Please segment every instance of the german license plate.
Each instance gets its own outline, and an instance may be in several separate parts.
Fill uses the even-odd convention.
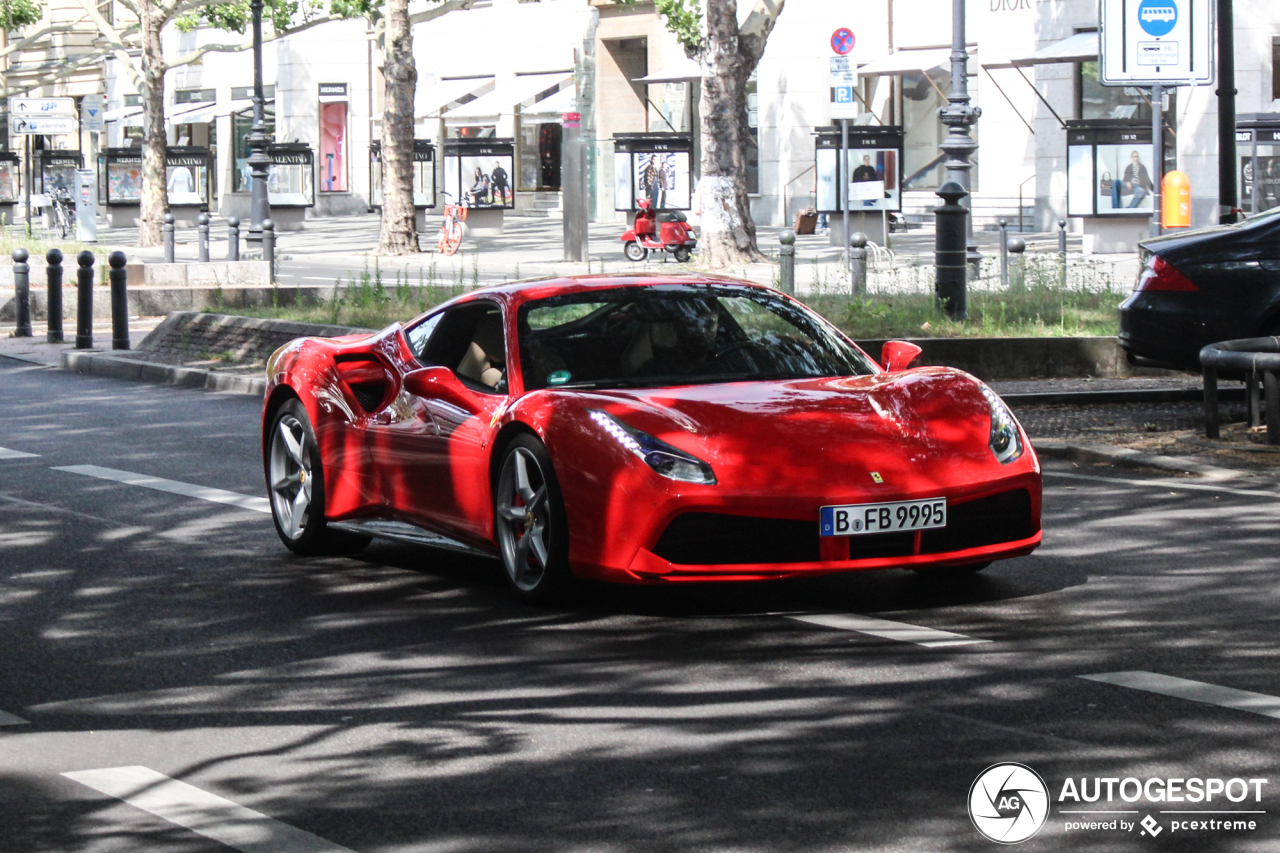
[[[946,527],[946,498],[934,498],[924,500],[833,506],[828,506],[820,508],[820,531],[822,536],[847,536],[912,531]]]

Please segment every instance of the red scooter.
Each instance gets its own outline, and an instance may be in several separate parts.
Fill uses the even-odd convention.
[[[696,236],[685,215],[679,211],[653,211],[649,199],[638,199],[639,210],[636,215],[633,228],[625,232],[620,238],[624,243],[624,254],[628,260],[635,262],[645,261],[650,251],[663,251],[672,253],[678,262],[688,262],[696,245]]]

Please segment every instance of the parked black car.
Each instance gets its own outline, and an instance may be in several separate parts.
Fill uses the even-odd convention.
[[[1198,353],[1203,346],[1218,341],[1280,334],[1280,208],[1274,208],[1236,224],[1153,238],[1139,244],[1142,265],[1135,291],[1121,304],[1119,342],[1134,364],[1200,371]]]

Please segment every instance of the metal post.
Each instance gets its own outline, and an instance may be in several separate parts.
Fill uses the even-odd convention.
[[[965,33],[965,0],[953,0],[952,16],[953,22],[951,61],[951,89],[948,97],[949,105],[939,111],[940,119],[949,132],[939,147],[947,154],[946,167],[946,182],[955,182],[966,192],[962,204],[965,209],[963,225],[965,237],[966,257],[976,276],[981,260],[973,234],[970,191],[971,187],[972,155],[978,147],[969,130],[981,115],[981,109],[970,106],[970,98],[967,86],[967,66],[968,58]]]
[[[795,295],[795,245],[796,233],[790,229],[783,229],[779,235],[781,245],[779,252],[779,289],[789,295]]]
[[[1256,371],[1250,371],[1246,377],[1246,393],[1248,405],[1248,426],[1253,427],[1261,424],[1261,417],[1259,387],[1259,378]]]
[[[269,271],[270,281],[274,283],[276,278],[275,234],[273,221],[268,218],[262,221],[261,225],[262,229],[261,240],[263,248],[263,258],[269,265]]]
[[[1009,290],[1014,291],[1025,291],[1025,254],[1026,245],[1025,240],[1016,236],[1009,239],[1007,243],[1008,252],[1012,254],[1010,262],[1010,271]]]
[[[239,240],[239,231],[240,221],[238,217],[233,216],[228,218],[228,250],[227,261],[240,261]]]
[[[62,266],[63,254],[58,248],[52,248],[46,253],[47,269],[46,275],[47,289],[47,320],[48,326],[47,343],[64,343],[63,308],[63,271]]]
[[[843,221],[843,234],[845,242],[845,262],[847,267],[851,262],[851,256],[849,252],[850,233],[849,228],[849,200],[848,196],[850,177],[848,166],[848,119],[841,119],[841,144],[840,157],[837,169],[837,177],[840,182],[837,197],[840,201]]]
[[[25,248],[19,247],[13,250],[12,257],[14,261],[13,273],[16,299],[16,326],[15,337],[33,337],[31,314],[28,259],[29,253]]]
[[[210,243],[209,237],[210,227],[210,217],[205,213],[200,213],[197,219],[198,249],[198,261],[202,263],[207,263],[210,259],[209,255]]]
[[[1163,86],[1157,83],[1152,86],[1152,106],[1153,166],[1152,178],[1153,188],[1152,192],[1153,204],[1151,223],[1151,236],[1160,236],[1162,230],[1161,215],[1161,196],[1164,161],[1163,136]]]
[[[251,0],[254,75],[253,104],[253,123],[246,142],[249,153],[248,162],[251,172],[251,206],[250,227],[246,238],[248,242],[260,242],[262,238],[262,223],[270,216],[267,181],[271,161],[266,149],[269,141],[266,135],[264,113],[262,42],[262,22],[263,0]]]
[[[1217,0],[1218,55],[1218,146],[1219,186],[1219,223],[1235,223],[1239,202],[1236,167],[1235,129],[1236,121],[1236,101],[1234,47],[1234,26],[1232,0]],[[1254,185],[1257,186],[1258,172],[1254,171]],[[1258,212],[1255,205],[1253,212]]]
[[[564,209],[562,229],[564,260],[576,262],[586,261],[589,256],[588,203],[588,184],[586,170],[586,148],[581,134],[580,119],[575,119],[570,115],[564,119],[561,146],[563,203]]]
[[[24,135],[25,147],[26,170],[25,193],[25,224],[26,234],[28,237],[32,236],[31,209],[31,189],[33,177],[33,169],[31,159],[31,134]]]
[[[968,194],[958,182],[949,180],[935,192],[945,202],[934,210],[936,225],[936,302],[952,319],[967,320],[967,256],[964,230],[967,211],[960,202]]]
[[[1267,425],[1267,445],[1280,445],[1280,378],[1274,370],[1265,370],[1263,374]]]
[[[1218,402],[1217,374],[1216,369],[1205,366],[1202,371],[1203,377],[1205,424],[1205,433],[1207,438],[1216,439],[1220,437]]]
[[[127,294],[127,274],[125,267],[127,260],[125,253],[121,251],[113,251],[109,257],[109,280],[111,300],[112,330],[112,349],[130,350],[128,299]]]
[[[849,249],[851,280],[851,292],[856,297],[864,296],[867,288],[867,260],[868,252],[867,248],[868,238],[864,232],[858,231],[849,236],[848,243]]]
[[[175,263],[175,219],[172,213],[165,213],[163,219],[163,238],[164,262],[170,264]]]
[[[91,349],[93,345],[93,299],[92,290],[94,282],[94,254],[87,250],[82,250],[77,257],[77,331],[75,349]]]
[[[1066,219],[1058,219],[1059,232],[1058,235],[1059,257],[1059,284],[1060,288],[1065,289],[1067,285],[1067,246]]]
[[[999,220],[1000,240],[1000,274],[1002,287],[1007,289],[1009,285],[1008,242],[1008,221],[1003,218]]]

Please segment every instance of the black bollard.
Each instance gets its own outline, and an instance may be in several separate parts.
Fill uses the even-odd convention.
[[[125,268],[127,261],[126,255],[120,251],[110,253],[109,260],[110,269],[109,277],[111,300],[112,328],[112,349],[130,349],[128,302],[127,295],[127,272]]]
[[[1067,248],[1066,219],[1058,219],[1059,232],[1058,236],[1059,250],[1059,281],[1060,287],[1065,288],[1067,284]]]
[[[62,266],[63,254],[58,248],[52,248],[46,253],[47,269],[47,320],[48,326],[47,343],[64,343],[63,308],[63,271]]]
[[[1021,237],[1015,236],[1010,238],[1007,243],[1008,252],[1012,255],[1010,260],[1009,287],[1010,291],[1025,291],[1025,255],[1026,243]]]
[[[91,349],[93,345],[93,288],[95,273],[93,266],[95,260],[92,251],[84,250],[77,255],[78,268],[77,273],[77,331],[75,349]]]
[[[240,220],[233,216],[228,218],[228,250],[227,261],[240,261],[239,240],[239,232]]]
[[[197,223],[198,243],[198,261],[202,263],[209,263],[210,237],[210,217],[205,212],[198,215]]]
[[[269,279],[273,284],[276,279],[275,248],[275,234],[273,221],[269,218],[262,220],[262,234],[263,258],[269,265]]]
[[[857,231],[849,236],[850,247],[849,252],[851,275],[851,291],[854,296],[865,296],[867,285],[867,262],[868,252],[867,248],[868,238],[864,232]]]
[[[779,254],[779,289],[790,296],[795,294],[795,245],[796,233],[790,229],[783,229],[778,236],[781,244]]]
[[[164,263],[175,263],[175,217],[170,213],[165,213],[163,219],[163,233]]]
[[[1002,286],[1006,288],[1009,286],[1008,252],[1008,221],[1003,218],[999,220],[1000,240],[1000,270]]]
[[[967,210],[959,203],[968,193],[957,181],[948,181],[935,192],[945,202],[934,210],[936,225],[935,252],[936,276],[935,292],[937,304],[954,320],[967,320],[967,271],[966,222]]]
[[[12,255],[14,262],[13,270],[16,300],[16,326],[15,337],[33,337],[31,314],[28,259],[29,253],[25,248],[19,247],[14,249]]]

